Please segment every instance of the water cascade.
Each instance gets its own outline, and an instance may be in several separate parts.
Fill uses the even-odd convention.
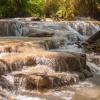
[[[85,54],[85,51],[81,48],[80,48],[78,44],[86,40],[87,37],[90,36],[95,33],[95,32],[100,30],[100,25],[96,22],[85,22],[81,21],[71,22],[64,21],[62,22],[58,22],[30,21],[30,19],[17,19],[13,21],[0,21],[0,27],[1,31],[0,32],[1,36],[8,36],[0,38],[0,100],[52,100],[87,100],[99,100],[100,94],[100,81],[99,77],[100,71],[100,61],[99,56],[91,54]],[[12,37],[7,37],[10,36]]]
[[[90,36],[94,34],[95,33],[100,30],[100,24],[99,26],[98,22],[93,22],[89,21],[91,22],[78,21],[74,22],[73,21],[71,22],[67,22],[67,26],[68,25],[75,30],[80,33],[80,34],[86,36],[84,35],[89,36]]]

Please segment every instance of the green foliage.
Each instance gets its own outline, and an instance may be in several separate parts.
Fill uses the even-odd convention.
[[[0,0],[0,15],[2,15],[2,17],[20,17],[18,16],[24,17],[26,14],[27,16],[30,15],[30,10],[28,6],[29,6],[29,0]]]
[[[64,0],[60,1],[60,4],[59,9],[57,13],[60,17],[65,18],[70,16],[74,16],[75,11],[74,7],[71,2],[73,1],[71,0]]]
[[[77,16],[90,16],[95,17],[98,12],[97,6],[100,6],[100,0],[0,0],[0,17],[4,18],[11,17],[19,17],[36,16],[41,16],[39,17],[43,16],[50,17],[58,16],[62,18],[65,18]]]
[[[46,17],[55,16],[56,11],[57,13],[59,0],[45,0],[44,5],[44,15],[45,13]]]
[[[100,0],[62,0],[62,2],[59,10],[61,11],[62,9],[62,17],[66,18],[67,17],[82,16],[89,17],[87,16],[95,17],[100,13],[97,8],[97,4],[100,4]]]
[[[44,14],[44,7],[43,9],[44,0],[29,0],[30,8],[32,16],[33,15],[43,16]]]
[[[100,6],[100,0],[97,0],[95,1],[97,6]]]

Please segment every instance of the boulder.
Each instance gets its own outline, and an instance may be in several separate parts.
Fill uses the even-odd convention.
[[[83,69],[82,72],[86,78],[92,77],[94,75],[86,69]]]
[[[77,72],[79,71],[75,72],[79,75],[79,80],[83,81],[84,79],[85,81],[85,77],[83,73],[81,72]]]
[[[38,29],[32,28],[34,29],[30,29],[28,37],[52,37],[54,34],[48,31],[42,30],[43,29]]]
[[[94,43],[98,41],[99,43],[100,39],[100,31],[97,32],[93,35],[89,37],[86,41],[87,42],[90,44]]]
[[[86,42],[83,42],[81,45],[84,50],[90,52],[100,53],[100,31],[97,32],[86,40]]]
[[[33,17],[32,19],[31,17],[31,21],[41,21],[41,18],[37,17]]]

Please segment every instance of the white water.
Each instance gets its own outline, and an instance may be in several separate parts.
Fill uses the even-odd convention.
[[[31,97],[19,95],[16,97],[16,99],[21,100],[45,100],[47,99],[43,99],[38,97]]]
[[[7,93],[12,98],[16,98],[18,100],[99,100],[98,97],[100,97],[100,86],[98,85],[98,81],[100,81],[100,79],[99,78],[93,82],[94,78],[95,76],[95,78],[99,77],[100,73],[100,68],[96,65],[92,63],[88,62],[87,63],[90,67],[93,72],[98,73],[97,77],[94,73],[94,77],[89,79],[87,79],[83,82],[79,82],[79,83],[74,85],[66,86],[61,87],[49,90],[43,93],[37,92],[37,90],[32,91],[26,91],[28,90],[22,91],[24,90],[19,88],[19,91],[17,96],[15,93],[12,95],[10,95],[10,92],[5,92],[5,94]],[[79,40],[84,40],[86,34],[92,34],[98,30],[100,30],[100,27],[97,25],[87,23],[83,22],[77,22],[77,24],[73,24],[73,28],[69,23],[66,23],[70,25],[67,28],[64,23],[63,27],[63,31],[62,28],[59,24],[60,23],[52,23],[48,22],[50,23],[43,22],[39,27],[38,23],[41,23],[39,22],[37,23],[32,23],[31,22],[30,26],[33,27],[31,24],[37,24],[35,25],[34,25],[35,29],[37,26],[37,28],[50,27],[52,26],[54,28],[52,29],[47,28],[46,32],[47,31],[53,31],[55,34],[54,38],[55,37],[63,37],[67,38],[67,42],[76,41],[77,41],[77,36],[81,39]],[[41,65],[41,67],[39,64],[41,59],[43,63],[47,65],[52,66],[52,65],[55,60],[56,59],[47,59],[44,57],[41,58],[37,57],[36,62],[38,65],[36,67],[37,69],[40,68],[40,67],[50,71],[54,71],[53,70],[48,68],[48,66]],[[77,48],[79,47],[75,44],[71,45],[67,45],[67,48],[63,48],[63,46],[61,49],[57,49],[58,51],[62,51],[79,52],[83,52],[83,50],[79,48]],[[84,36],[79,35],[79,32],[77,32],[78,28],[79,27],[81,27],[82,28],[82,32],[85,33]],[[7,78],[13,85],[14,81],[14,78],[10,75],[8,75]],[[92,27],[92,33],[91,32],[91,30],[87,33],[88,28],[87,30],[86,26],[87,28],[88,26]],[[3,54],[4,55],[8,53],[1,53],[0,56],[0,58],[3,58]],[[87,93],[86,90],[90,92],[91,91],[95,91],[92,93]],[[80,97],[80,98],[76,96],[79,95]],[[86,27],[84,29],[83,26]],[[70,37],[69,34],[70,34],[71,34]],[[77,97],[77,99],[74,98]],[[69,37],[68,39],[68,35]],[[25,71],[24,69],[23,71]],[[38,90],[38,87],[37,88]]]
[[[7,95],[10,95],[11,98],[13,98],[11,99],[16,98],[16,100],[77,100],[77,99],[74,98],[78,98],[78,100],[80,100],[100,100],[96,98],[99,98],[100,94],[99,95],[100,91],[100,86],[97,84],[100,84],[100,83],[97,83],[100,81],[99,77],[100,73],[100,68],[95,65],[92,63],[87,62],[87,63],[90,67],[93,72],[93,73],[98,73],[98,75],[96,75],[94,74],[94,77],[89,79],[86,79],[85,81],[77,83],[78,84],[67,86],[59,87],[55,89],[51,89],[46,91],[47,92],[42,93],[37,91],[38,90],[35,90],[31,92],[30,92],[26,90],[22,91],[24,90],[20,87],[18,90],[18,95],[16,95],[13,91],[13,95],[11,95],[6,90],[5,94]],[[38,64],[36,67],[37,69],[40,68],[48,70],[52,72],[53,71],[52,69],[48,69],[48,67],[47,66],[43,66]],[[14,78],[12,76],[8,75],[7,78],[13,85],[14,82]],[[37,59],[37,63],[39,63],[39,60],[40,58],[38,58]],[[51,60],[49,59],[47,59],[45,63],[48,63],[48,60]],[[45,60],[45,58],[43,58],[40,59],[43,59],[44,62]],[[91,90],[92,92],[92,93],[90,92]],[[96,80],[94,79],[97,78]],[[85,91],[90,91],[88,92]],[[23,71],[25,71],[24,69]]]
[[[74,29],[79,32],[81,33],[79,34],[90,36],[94,34],[96,32],[100,30],[100,25],[91,23],[91,22],[78,21],[76,22],[68,22],[67,24]]]

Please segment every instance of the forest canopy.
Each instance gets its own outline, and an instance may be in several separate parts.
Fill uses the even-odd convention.
[[[0,18],[5,18],[22,17],[36,16],[41,17],[52,17],[56,16],[61,18],[65,18],[77,16],[82,16],[87,17],[91,16],[90,17],[98,19],[100,16],[100,0],[0,0]]]

